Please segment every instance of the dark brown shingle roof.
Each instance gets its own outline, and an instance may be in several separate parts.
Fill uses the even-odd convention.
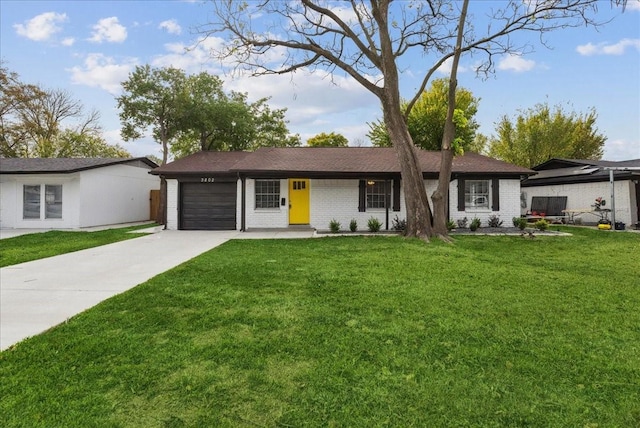
[[[261,148],[254,152],[200,152],[175,161],[156,169],[151,173],[169,176],[211,173],[237,173],[253,175],[274,175],[283,176],[293,174],[312,176],[361,176],[365,174],[400,174],[400,168],[394,148],[356,147],[332,148],[298,147],[299,148]],[[467,154],[454,158],[452,172],[456,174],[498,174],[518,176],[532,174],[531,170],[474,153]],[[418,150],[418,156],[424,174],[438,175],[440,162],[440,152]]]
[[[234,166],[234,170],[247,173],[266,172],[319,173],[400,173],[400,168],[394,148],[355,147],[341,148],[317,148],[301,147],[299,148],[262,148],[256,151],[253,156],[248,156]],[[501,173],[520,175],[532,174],[531,170],[474,153],[467,154],[454,158],[452,169],[453,173]],[[436,151],[430,151],[418,150],[418,157],[424,174],[439,174],[441,154]]]
[[[202,151],[166,164],[153,170],[151,174],[168,176],[181,175],[189,175],[207,173],[229,173],[236,164],[250,154],[249,152],[231,152],[209,151]]]
[[[30,174],[53,173],[69,173],[119,164],[142,162],[151,168],[157,167],[157,164],[145,157],[137,158],[0,158],[0,174]]]

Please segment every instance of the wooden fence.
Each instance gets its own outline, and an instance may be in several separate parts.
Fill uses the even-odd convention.
[[[160,190],[151,190],[150,193],[150,210],[149,219],[153,221],[157,221],[159,205],[160,205]]]

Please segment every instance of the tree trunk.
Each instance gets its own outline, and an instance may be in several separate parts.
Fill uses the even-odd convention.
[[[434,235],[447,239],[448,234],[447,223],[448,218],[447,214],[447,210],[449,203],[449,187],[452,168],[453,152],[451,148],[446,149],[443,147],[441,151],[441,164],[440,168],[437,188],[432,195],[434,224],[433,225],[433,231]],[[445,127],[445,135],[447,132],[446,125]]]
[[[456,45],[453,59],[449,82],[448,107],[443,136],[441,151],[441,162],[437,190],[432,194],[432,199],[434,206],[434,233],[444,239],[448,241],[447,216],[448,197],[449,185],[451,180],[451,176],[453,156],[452,144],[455,137],[455,125],[454,121],[455,101],[455,95],[457,84],[457,72],[461,50],[465,23],[469,0],[465,0],[463,4],[458,24],[458,29]]]
[[[383,100],[384,121],[388,131],[400,165],[407,215],[407,226],[405,230],[405,236],[412,237],[417,237],[427,241],[433,236],[432,221],[432,215],[426,193],[422,171],[417,157],[416,150],[401,111],[399,102]]]

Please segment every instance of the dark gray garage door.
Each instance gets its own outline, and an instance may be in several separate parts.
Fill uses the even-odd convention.
[[[190,183],[186,182],[180,184],[180,229],[185,230],[236,230],[236,182]]]

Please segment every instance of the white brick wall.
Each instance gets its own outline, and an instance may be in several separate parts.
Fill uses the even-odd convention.
[[[169,230],[178,230],[178,204],[179,198],[178,187],[178,180],[174,179],[166,179],[167,189],[167,221],[166,228]]]
[[[481,225],[486,227],[489,217],[493,215],[498,215],[503,222],[502,227],[508,227],[513,226],[512,218],[520,216],[520,181],[517,179],[501,179],[499,183],[500,203],[500,211],[495,211],[488,209],[468,209],[464,211],[458,211],[457,203],[458,181],[454,179],[450,185],[450,198],[449,202],[450,216],[454,221],[467,217],[469,222],[477,217],[481,220]]]
[[[329,222],[334,219],[340,222],[342,230],[349,230],[349,226],[352,219],[357,220],[358,230],[367,231],[367,221],[372,217],[377,218],[382,225],[383,230],[386,226],[386,209],[369,209],[365,212],[358,212],[359,196],[359,180],[345,180],[320,179],[311,181],[311,226],[321,230],[329,230]],[[397,215],[399,219],[404,219],[406,215],[404,209],[399,212],[389,211],[389,229],[392,229],[392,220]]]
[[[611,208],[611,194],[610,183],[608,182],[599,182],[528,187],[521,189],[526,193],[527,207],[522,209],[523,214],[530,209],[532,198],[536,196],[567,196],[567,210],[589,210],[594,203],[597,197],[602,197],[606,202],[605,208]],[[615,181],[615,219],[624,223],[628,226],[637,221],[637,210],[634,214],[636,204],[635,199],[635,190],[632,180]],[[599,216],[591,214],[582,214],[580,217],[584,223],[597,223]]]
[[[377,218],[382,224],[384,229],[386,225],[386,211],[382,209],[369,209],[365,212],[358,212],[358,205],[359,179],[311,179],[310,184],[310,226],[320,230],[328,230],[330,222],[334,219],[341,223],[341,230],[348,230],[352,219],[356,219],[359,230],[366,230],[368,220],[372,217]],[[485,226],[490,215],[496,214],[504,221],[503,226],[510,226],[512,218],[520,215],[520,183],[518,179],[500,181],[500,211],[483,210],[469,211],[457,211],[457,180],[452,181],[450,185],[450,217],[455,220],[466,217],[470,220],[477,216]],[[288,180],[281,180],[281,197],[287,198],[287,206],[276,209],[262,210],[257,210],[253,207],[255,203],[254,180],[247,179],[247,214],[246,228],[280,228],[288,226]],[[393,227],[393,220],[396,216],[401,220],[407,219],[403,191],[401,187],[401,208],[399,212],[389,210],[389,229]],[[425,188],[431,204],[431,195],[437,186],[437,180],[425,180]]]
[[[256,228],[284,228],[288,227],[288,179],[280,179],[280,198],[286,198],[287,205],[269,209],[255,209],[255,180],[251,179],[246,179],[246,222],[245,226],[247,229]],[[241,220],[240,214],[237,219]]]
[[[356,219],[359,230],[367,230],[367,222],[372,217],[377,218],[386,228],[386,211],[382,209],[369,209],[365,212],[358,212],[359,179],[310,179],[310,226],[320,230],[328,230],[330,222],[334,219],[341,223],[341,230],[349,230],[349,225],[352,219]],[[450,183],[450,217],[455,220],[467,217],[469,221],[478,216],[485,226],[489,216],[493,214],[499,215],[504,222],[503,226],[510,226],[512,217],[520,216],[520,180],[500,180],[500,211],[457,211],[457,179]],[[289,224],[289,208],[288,179],[280,179],[280,197],[286,199],[286,205],[271,209],[255,209],[255,179],[246,179],[246,212],[245,225],[246,229],[259,228],[286,228]],[[167,228],[173,230],[178,229],[178,180],[167,180],[168,201],[167,206]],[[406,219],[403,189],[401,187],[401,210],[397,212],[389,209],[389,230],[393,225],[393,220],[396,216],[401,220]],[[238,184],[237,219],[237,229],[240,229],[242,216],[241,209],[241,180]],[[437,185],[437,180],[425,180],[425,187],[429,200]]]

